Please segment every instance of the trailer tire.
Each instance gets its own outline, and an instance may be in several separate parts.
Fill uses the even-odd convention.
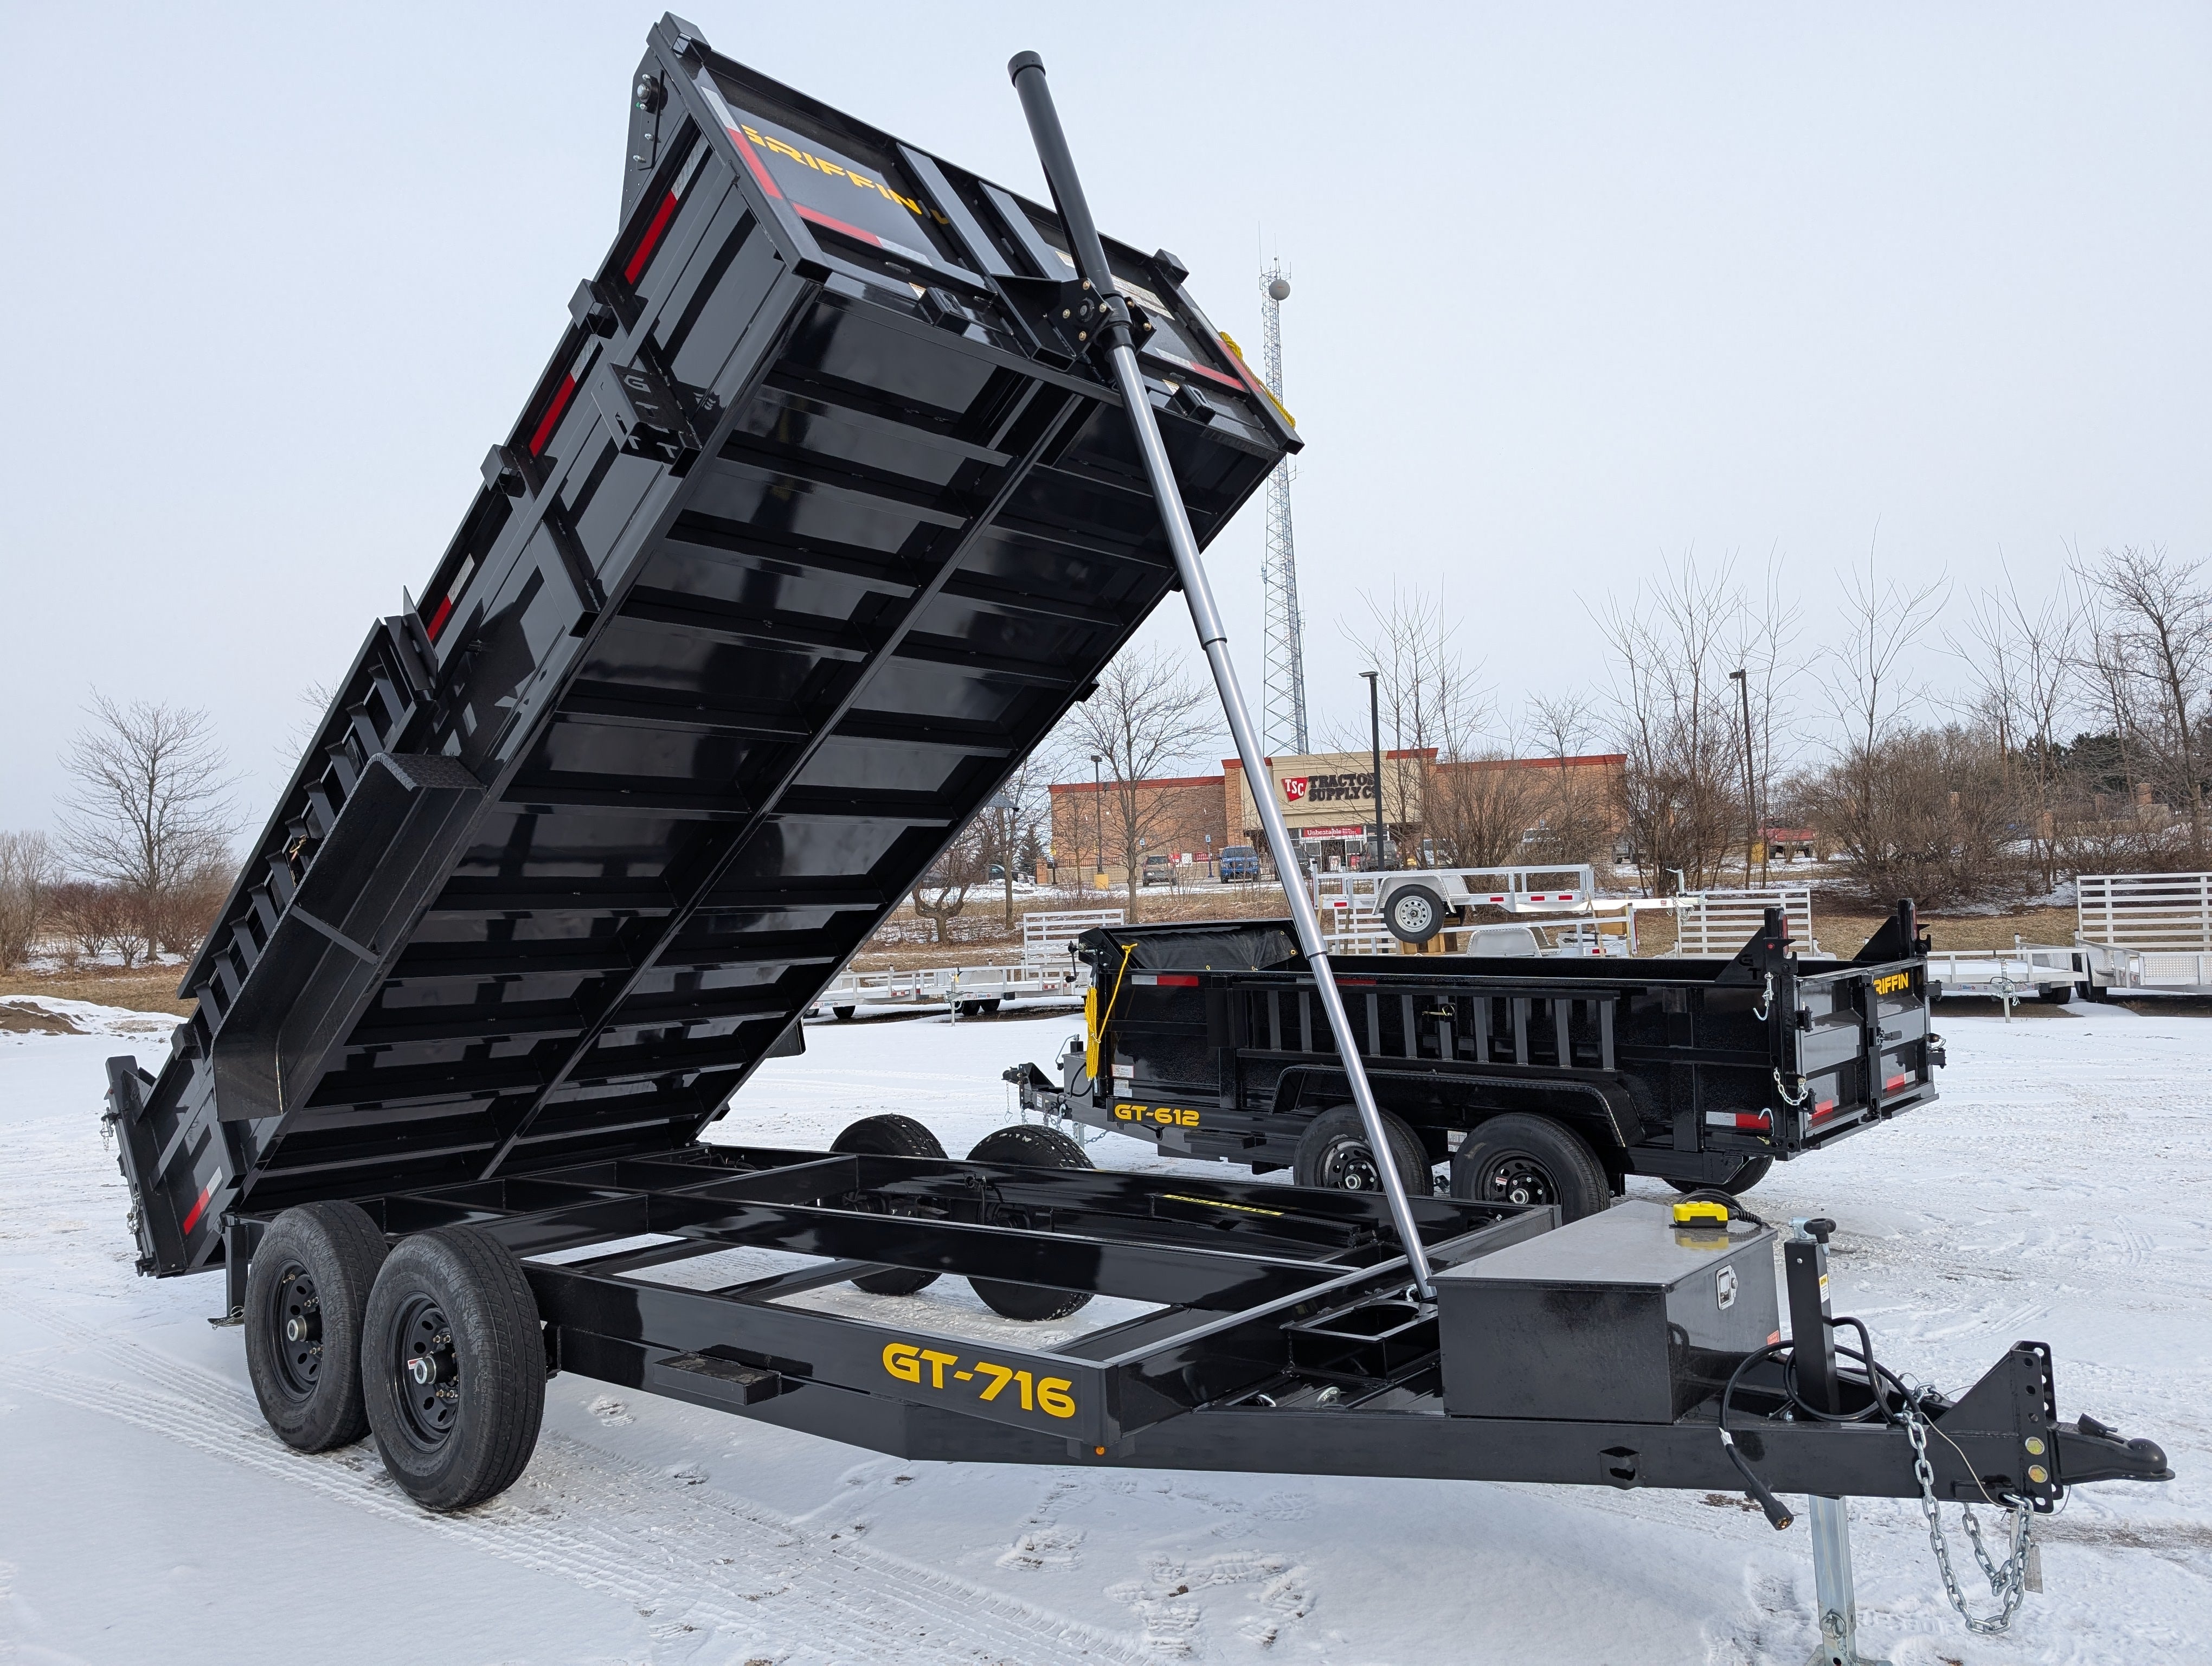
[[[1294,1183],[1301,1186],[1380,1195],[1382,1185],[1363,1120],[1356,1106],[1340,1105],[1321,1112],[1299,1137],[1293,1160]],[[1401,1179],[1409,1195],[1431,1195],[1435,1189],[1429,1157],[1419,1136],[1403,1120],[1385,1110],[1381,1114]]]
[[[280,1439],[299,1451],[321,1452],[358,1442],[370,1432],[363,1399],[361,1363],[364,1318],[374,1280],[386,1256],[385,1236],[365,1210],[348,1201],[321,1201],[289,1208],[278,1215],[260,1240],[249,1268],[243,1316],[249,1376],[264,1419]]]
[[[2062,1006],[2070,1003],[2075,998],[2076,986],[2069,982],[2055,986],[2042,986],[2038,988],[2038,998],[2042,1003]]]
[[[1761,1183],[1771,1169],[1775,1158],[1766,1156],[1756,1156],[1747,1159],[1723,1181],[1711,1183],[1668,1178],[1667,1183],[1679,1193],[1688,1194],[1707,1189],[1717,1189],[1738,1197]]]
[[[1476,1126],[1454,1157],[1451,1192],[1461,1200],[1482,1202],[1548,1203],[1560,1207],[1563,1223],[1603,1213],[1612,1203],[1612,1189],[1605,1170],[1587,1142],[1576,1132],[1549,1117],[1517,1111],[1496,1116]]]
[[[849,1005],[834,1006],[831,1010],[835,1019],[841,1023],[851,1021],[855,1016],[857,1010],[856,1006]]]
[[[848,1126],[830,1147],[834,1152],[943,1159],[947,1156],[939,1141],[925,1126],[911,1117],[894,1113],[866,1117]],[[855,1287],[876,1295],[908,1295],[925,1288],[939,1276],[937,1273],[902,1268],[889,1268],[851,1280]]]
[[[410,1499],[434,1511],[461,1511],[494,1497],[520,1477],[532,1455],[543,1418],[547,1359],[544,1329],[520,1261],[495,1238],[481,1228],[462,1225],[429,1231],[404,1239],[387,1256],[370,1296],[362,1351],[362,1371],[368,1419],[386,1470]]]
[[[1077,1140],[1059,1130],[1034,1124],[1022,1124],[995,1130],[968,1152],[968,1161],[1065,1170],[1090,1170],[1095,1166]],[[1092,1298],[1091,1293],[970,1276],[969,1282],[978,1298],[1002,1316],[1018,1321],[1035,1322],[1064,1318],[1079,1310]]]
[[[1385,922],[1391,933],[1400,940],[1417,945],[1427,942],[1442,930],[1448,914],[1443,897],[1429,885],[1411,885],[1393,891],[1384,911]]]

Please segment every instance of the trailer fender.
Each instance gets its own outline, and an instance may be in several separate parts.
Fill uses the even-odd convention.
[[[1521,1110],[1550,1116],[1583,1134],[1600,1154],[1625,1150],[1640,1137],[1642,1116],[1628,1086],[1620,1081],[1564,1075],[1527,1076],[1493,1074],[1440,1076],[1432,1073],[1379,1071],[1370,1066],[1369,1073],[1381,1104],[1420,1128],[1437,1123],[1434,1103],[1441,1091],[1462,1091],[1469,1128],[1492,1116]],[[1276,1089],[1275,1112],[1312,1113],[1346,1101],[1349,1094],[1342,1073],[1324,1069],[1286,1070]]]
[[[1629,1091],[1623,1084],[1571,1078],[1483,1078],[1478,1082],[1484,1090],[1504,1089],[1527,1097],[1521,1104],[1486,1106],[1483,1118],[1514,1110],[1534,1110],[1551,1116],[1583,1134],[1602,1158],[1607,1152],[1625,1150],[1641,1135],[1641,1116]]]

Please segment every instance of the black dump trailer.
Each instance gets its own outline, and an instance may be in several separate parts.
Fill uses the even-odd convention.
[[[1569,1220],[1605,1209],[1631,1173],[1662,1177],[1686,1193],[1706,1186],[1744,1193],[1771,1168],[1933,1101],[1945,1049],[1931,1028],[1926,944],[1907,901],[1850,962],[1799,958],[1777,909],[1733,960],[1412,956],[1333,957],[1377,1100],[1390,1117],[1401,1177],[1423,1194],[1446,1164],[1453,1195],[1482,1201],[1557,1204]],[[1033,1064],[1008,1071],[1027,1109],[1144,1138],[1166,1153],[1293,1170],[1298,1184],[1374,1191],[1378,1180],[1334,1045],[1316,1012],[1313,976],[1284,921],[1097,927],[1073,945],[1092,975],[1085,1036],[1061,1053],[1057,1082]]]
[[[1956,1400],[1915,1392],[1836,1344],[1820,1293],[1826,1222],[1790,1243],[1794,1345],[1782,1342],[1771,1230],[1711,1201],[1629,1206],[1560,1227],[1556,1207],[1426,1197],[1407,1202],[1430,1277],[1381,1198],[1256,1181],[1102,1173],[1057,1129],[1011,1126],[956,1161],[910,1118],[866,1117],[821,1152],[701,1140],[858,945],[1178,581],[1205,579],[1172,502],[1210,538],[1297,442],[1286,416],[1199,309],[1172,255],[1095,240],[1033,57],[1013,67],[1057,199],[1051,211],[744,68],[666,16],[634,77],[620,226],[418,603],[373,626],[182,987],[198,1004],[156,1077],[111,1060],[106,1116],[118,1139],[143,1273],[221,1271],[264,1414],[288,1444],[319,1450],[374,1435],[393,1480],[427,1507],[462,1508],[499,1493],[529,1462],[550,1372],[570,1371],[916,1458],[1750,1488],[1786,1523],[1773,1492],[2014,1499],[2022,1523],[2082,1481],[2166,1475],[2159,1449],[2059,1414],[2047,1348],[2020,1343]],[[1069,1320],[1097,1293],[1139,1303],[1137,1313],[1002,1347],[919,1292],[950,1274],[1011,1317]],[[718,1280],[702,1256],[766,1248],[809,1257],[799,1269]],[[874,1306],[826,1312],[798,1298],[849,1280]]]

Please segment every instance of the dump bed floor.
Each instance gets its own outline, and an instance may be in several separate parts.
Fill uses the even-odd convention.
[[[158,1081],[121,1072],[112,1096],[148,1271],[189,1272],[218,1256],[225,1211],[385,1193],[686,1146],[983,802],[1079,698],[1171,586],[1175,570],[1115,392],[1086,357],[1085,307],[1054,215],[710,53],[667,19],[638,72],[621,234],[592,277],[418,605],[373,628],[183,987],[200,1001]],[[1210,539],[1296,441],[1282,415],[1183,291],[1176,259],[1109,245],[1118,279],[1149,327],[1143,362],[1199,538]]]

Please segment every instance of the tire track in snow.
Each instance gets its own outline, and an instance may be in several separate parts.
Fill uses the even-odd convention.
[[[248,1396],[227,1378],[26,1302],[7,1304],[139,1381],[94,1377],[52,1362],[58,1349],[38,1350],[0,1363],[0,1384],[100,1414],[394,1523],[406,1523],[617,1598],[648,1619],[655,1642],[686,1654],[714,1633],[773,1651],[780,1666],[883,1662],[1091,1660],[1138,1665],[1154,1657],[1143,1645],[906,1559],[821,1533],[723,1493],[681,1485],[665,1474],[554,1432],[544,1437],[526,1474],[507,1494],[463,1516],[440,1516],[420,1509],[390,1481],[368,1445],[322,1455],[299,1454],[275,1439]]]

